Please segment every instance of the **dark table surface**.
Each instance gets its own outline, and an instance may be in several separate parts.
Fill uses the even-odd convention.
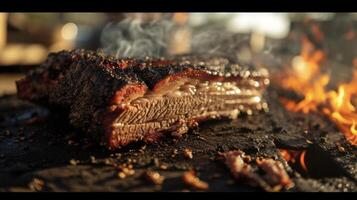
[[[356,191],[357,169],[356,148],[350,146],[332,124],[322,117],[313,114],[306,116],[302,114],[287,112],[279,102],[276,89],[270,87],[267,98],[270,108],[268,113],[256,113],[252,116],[241,116],[235,120],[210,121],[201,124],[197,130],[193,130],[178,140],[168,137],[155,144],[136,143],[122,149],[114,151],[109,151],[87,138],[83,133],[70,127],[63,116],[58,116],[48,109],[19,100],[15,95],[0,96],[0,191],[188,191],[196,190],[184,184],[182,178],[183,173],[193,169],[199,178],[209,184],[209,191],[263,191],[259,188],[250,187],[243,181],[235,181],[226,167],[221,160],[217,158],[218,152],[240,149],[253,156],[271,157],[282,161],[296,185],[288,191]],[[279,148],[303,150],[310,152],[310,160],[316,153],[321,151],[326,158],[320,162],[333,162],[336,166],[336,173],[328,171],[319,175],[316,171],[321,171],[312,162],[309,173],[305,174],[286,163],[278,152]],[[147,170],[159,172],[165,179],[162,185],[156,185],[146,179],[144,175]],[[120,166],[132,166],[135,173],[124,178],[119,178]],[[187,148],[193,150],[193,159],[185,158],[183,151]],[[346,149],[347,153],[337,152],[336,140]]]

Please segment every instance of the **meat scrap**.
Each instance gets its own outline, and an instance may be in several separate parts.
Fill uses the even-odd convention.
[[[196,176],[194,171],[189,171],[184,173],[182,178],[183,178],[184,183],[189,186],[199,190],[205,190],[209,189],[209,184],[201,180]]]
[[[36,178],[34,178],[28,185],[31,190],[34,191],[40,191],[44,188],[45,182],[43,180]]]
[[[161,175],[157,172],[151,171],[149,170],[145,172],[145,176],[147,180],[148,180],[156,185],[160,185],[164,182],[165,178],[165,177]]]
[[[117,175],[120,179],[123,179],[129,176],[131,176],[135,174],[135,170],[134,170],[132,165],[128,165],[125,163],[123,164],[118,166],[119,171]]]
[[[266,173],[265,178],[269,183],[270,185],[274,185],[279,190],[282,188],[289,188],[291,187],[293,183],[290,178],[285,169],[283,165],[280,161],[277,161],[270,158],[266,159],[261,158],[257,158],[256,161],[257,165]]]
[[[198,122],[209,119],[224,118],[236,118],[239,112],[250,114],[257,110],[267,110],[267,105],[263,98],[263,93],[269,82],[267,69],[249,70],[238,65],[221,59],[180,57],[165,60],[152,58],[140,59],[125,58],[119,59],[104,55],[95,52],[77,49],[50,54],[45,62],[38,68],[29,72],[25,78],[17,81],[18,96],[23,99],[59,108],[68,113],[71,125],[82,130],[92,137],[98,138],[99,142],[113,149],[121,147],[136,141],[157,142],[164,134],[168,133],[175,137],[179,137],[191,128],[197,127]]]
[[[184,151],[184,157],[190,159],[194,158],[193,157],[193,153],[191,149],[185,148]]]
[[[226,166],[230,169],[232,174],[237,181],[242,181],[254,187],[260,187],[267,191],[271,192],[275,191],[279,191],[283,189],[288,189],[293,187],[293,183],[280,161],[277,161],[270,158],[258,158],[254,160],[249,157],[242,151],[228,151],[230,152],[220,153],[220,155],[224,158]]]

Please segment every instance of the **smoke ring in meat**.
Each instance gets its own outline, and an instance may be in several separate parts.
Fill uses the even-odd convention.
[[[149,142],[156,142],[165,132],[178,137],[185,133],[199,122],[203,120],[227,117],[235,119],[240,111],[252,114],[254,110],[267,110],[267,105],[263,99],[263,91],[269,83],[268,74],[265,69],[250,71],[230,62],[223,58],[202,58],[182,56],[167,60],[148,58],[142,60],[129,58],[119,59],[84,50],[72,50],[50,54],[45,62],[38,68],[30,72],[24,79],[17,81],[18,94],[20,98],[49,105],[59,106],[68,110],[70,122],[74,127],[80,128],[86,132],[101,139],[109,148],[113,149],[124,146],[134,141],[143,140]]]

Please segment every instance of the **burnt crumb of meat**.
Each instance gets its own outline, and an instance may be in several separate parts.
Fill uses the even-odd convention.
[[[135,174],[135,170],[133,169],[133,165],[125,163],[118,166],[119,173],[118,171],[117,176],[121,179],[123,179],[129,176],[131,176]]]
[[[147,170],[144,174],[146,179],[152,183],[154,183],[156,185],[160,185],[164,182],[165,178],[165,177],[161,175],[157,172],[149,170]]]
[[[171,155],[172,158],[176,157],[177,153],[178,155],[178,150],[176,149],[174,149]]]
[[[79,161],[74,159],[71,159],[69,162],[70,164],[75,166],[75,165],[79,164]]]
[[[168,169],[168,166],[165,164],[160,164],[159,167],[160,169],[164,170]]]
[[[37,178],[34,178],[28,185],[31,190],[34,191],[41,191],[43,188],[45,184],[44,181]]]
[[[97,162],[96,158],[94,156],[90,156],[90,161],[92,164],[96,164]]]
[[[308,144],[312,144],[314,143],[310,140],[306,140],[306,141]]]
[[[339,152],[342,153],[346,153],[346,151],[344,147],[339,143],[336,143],[336,146]]]
[[[344,147],[340,146],[338,146],[338,150],[342,153],[345,153],[346,152]]]
[[[126,174],[123,172],[118,172],[117,176],[118,174],[118,178],[122,179],[126,178]]]
[[[279,191],[283,189],[287,190],[294,186],[293,182],[290,178],[281,162],[270,158],[264,158],[260,157],[255,159],[253,159],[245,154],[245,152],[239,150],[237,151],[231,151],[218,154],[222,156],[226,165],[230,170],[233,176],[236,180],[250,185],[254,187],[258,186],[267,191]]]
[[[194,158],[193,157],[193,153],[191,149],[185,148],[184,151],[184,157],[190,159]]]
[[[190,170],[190,171],[185,172],[182,177],[183,181],[186,185],[198,190],[208,190],[209,188],[209,184],[199,179],[196,175],[194,171]]]
[[[147,145],[144,145],[139,148],[139,153],[143,154],[145,152],[146,146]]]

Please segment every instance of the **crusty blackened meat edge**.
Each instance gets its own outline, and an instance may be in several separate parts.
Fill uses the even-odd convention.
[[[38,68],[29,72],[24,79],[17,81],[18,97],[39,103],[43,103],[52,106],[59,106],[68,110],[69,114],[70,123],[76,127],[80,128],[87,132],[94,134],[102,132],[101,128],[102,124],[99,118],[101,114],[107,112],[107,107],[110,100],[114,95],[116,91],[131,86],[140,88],[145,87],[145,83],[139,80],[135,74],[128,72],[124,73],[123,69],[133,64],[134,60],[130,59],[122,60],[117,60],[111,57],[106,57],[91,51],[79,50],[63,51],[56,53],[51,53],[43,64]]]
[[[68,111],[71,124],[94,136],[99,136],[102,143],[113,149],[126,145],[134,141],[142,140],[155,143],[164,133],[170,133],[175,136],[179,136],[186,132],[191,127],[196,126],[199,121],[213,118],[228,117],[233,117],[240,111],[250,111],[267,107],[262,100],[262,92],[269,82],[266,71],[256,71],[242,70],[239,66],[228,63],[224,60],[201,60],[197,58],[182,57],[168,60],[151,58],[139,59],[126,58],[118,59],[95,52],[83,50],[72,50],[50,54],[45,62],[38,68],[30,72],[24,79],[17,81],[18,94],[20,98],[49,105],[62,107]]]

